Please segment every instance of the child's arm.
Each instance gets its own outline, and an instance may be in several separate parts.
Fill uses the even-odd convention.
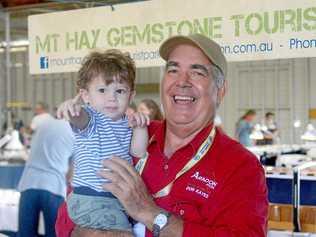
[[[129,119],[129,124],[133,129],[133,133],[131,142],[130,153],[133,156],[141,158],[145,156],[147,151],[148,139],[148,133],[147,126],[149,125],[150,121],[149,117],[148,116],[141,113],[135,113],[131,115],[130,115],[128,119]]]
[[[82,108],[82,101],[81,96],[79,93],[77,96],[72,99],[68,100],[64,102],[58,107],[57,114],[57,118],[61,119],[65,119],[69,121],[74,127],[80,129],[80,130],[85,129],[88,124],[89,120],[89,116],[87,112],[83,109]]]

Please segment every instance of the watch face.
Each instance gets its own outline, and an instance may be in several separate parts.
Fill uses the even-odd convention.
[[[154,223],[158,225],[160,228],[164,227],[167,223],[168,219],[166,215],[162,214],[159,214],[155,219]]]

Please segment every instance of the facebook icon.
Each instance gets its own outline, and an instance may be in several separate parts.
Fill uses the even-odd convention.
[[[40,68],[43,69],[47,69],[48,67],[48,57],[40,57]]]

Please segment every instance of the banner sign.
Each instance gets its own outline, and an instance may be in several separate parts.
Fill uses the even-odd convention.
[[[186,35],[192,33],[201,33],[214,40],[220,44],[224,53],[229,61],[240,61],[308,57],[316,57],[316,0],[310,0],[221,0],[153,0],[149,1],[115,5],[112,7],[100,7],[29,16],[28,20],[29,38],[30,43],[29,50],[30,73],[34,74],[77,71],[84,57],[91,51],[117,48],[130,53],[138,67],[158,66],[165,64],[159,56],[158,49],[160,44],[171,35]]]

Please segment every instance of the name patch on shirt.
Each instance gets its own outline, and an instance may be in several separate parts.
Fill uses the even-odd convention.
[[[209,194],[204,191],[203,191],[200,189],[191,185],[189,185],[186,187],[186,191],[191,192],[198,194],[198,195],[203,197],[203,198],[207,199],[209,198]]]

